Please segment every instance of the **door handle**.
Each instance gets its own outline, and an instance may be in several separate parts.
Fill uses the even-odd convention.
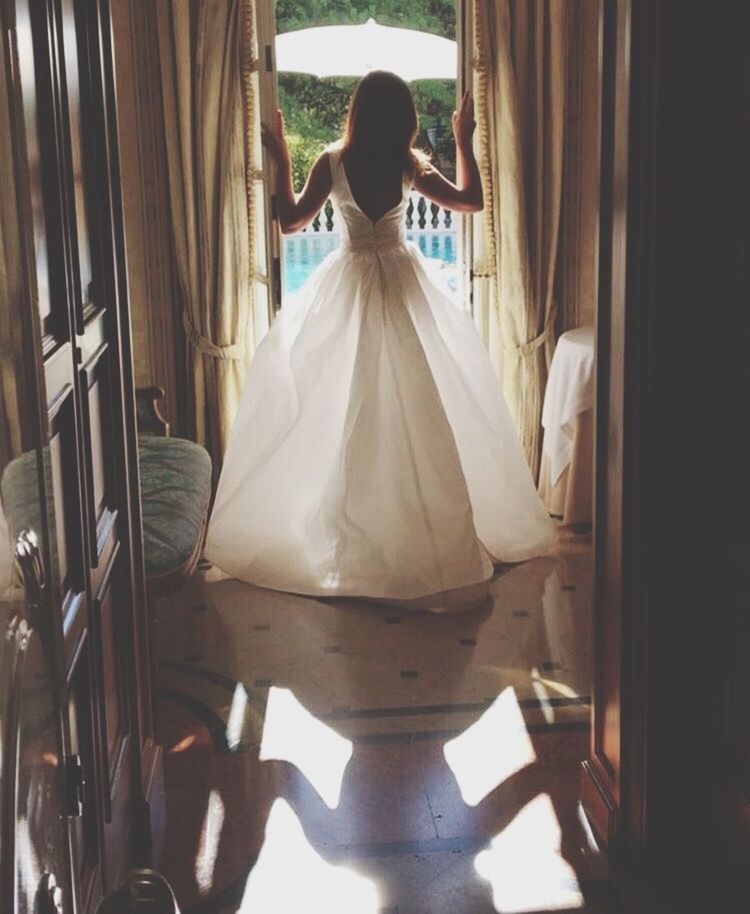
[[[37,914],[64,914],[64,893],[54,873],[46,873],[42,878],[40,882],[37,894]]]
[[[105,896],[96,910],[96,914],[180,914],[180,910],[171,887],[165,878],[156,871],[148,869],[137,869],[130,872],[121,886]]]

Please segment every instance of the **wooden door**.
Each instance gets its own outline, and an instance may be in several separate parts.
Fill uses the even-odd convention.
[[[81,532],[86,600],[79,603],[80,621],[72,619],[70,645],[72,655],[83,631],[89,648],[82,658],[81,683],[73,681],[71,720],[81,711],[83,699],[77,692],[95,695],[89,723],[94,734],[102,819],[105,876],[109,884],[119,876],[116,861],[106,859],[107,849],[123,843],[129,785],[116,783],[127,776],[126,754],[130,727],[123,651],[122,610],[127,608],[118,597],[117,578],[123,576],[122,536],[119,515],[129,507],[121,501],[125,489],[117,483],[122,477],[124,458],[113,420],[122,413],[114,397],[117,366],[113,363],[118,354],[116,314],[117,304],[111,259],[111,217],[106,157],[100,143],[106,135],[103,100],[97,74],[101,73],[99,15],[97,5],[76,0],[58,0],[63,63],[62,107],[68,109],[64,185],[67,191],[67,233],[73,296],[72,320],[79,462],[82,472]]]
[[[626,259],[629,98],[629,44],[630,10],[628,0],[602,3],[600,38],[602,69],[598,308],[596,326],[597,371],[596,376],[596,406],[594,542],[595,558],[594,583],[594,666],[591,757],[584,763],[583,803],[599,839],[610,848],[617,840],[623,783],[621,771],[623,562],[623,451]]]
[[[60,685],[62,635],[49,589],[46,569],[50,566],[51,540],[46,522],[44,464],[45,413],[40,382],[39,318],[33,304],[36,270],[25,227],[25,188],[17,167],[23,156],[22,133],[17,132],[13,52],[7,9],[0,7],[0,188],[0,447],[0,910],[24,914],[55,910],[54,904],[73,912],[73,889],[70,864],[68,786],[73,786],[65,771],[69,752]]]
[[[159,762],[152,733],[132,376],[119,191],[110,28],[107,3],[82,0],[19,0],[13,3],[17,95],[25,142],[24,158],[36,272],[40,356],[46,406],[45,476],[49,485],[49,527],[55,532],[50,572],[60,626],[65,677],[65,725],[70,757],[79,760],[86,786],[84,799],[71,825],[75,885],[79,910],[88,910],[105,889],[119,880],[130,858],[131,843],[148,852],[146,794]]]
[[[709,10],[665,0],[606,0],[602,28],[603,85],[597,387],[597,436],[594,726],[590,759],[584,764],[583,803],[601,839],[653,891],[685,911],[745,910],[750,902],[747,857],[750,847],[747,656],[750,651],[745,580],[750,485],[746,463],[748,363],[750,340],[750,187],[747,164],[750,157],[750,6],[724,3]]]

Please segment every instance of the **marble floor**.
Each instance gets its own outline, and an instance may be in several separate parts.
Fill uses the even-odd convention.
[[[588,750],[589,725],[591,541],[588,533],[561,528],[557,549],[547,557],[498,569],[487,598],[462,611],[447,599],[436,613],[355,601],[325,601],[261,590],[226,578],[211,567],[203,567],[186,590],[160,604],[160,736],[165,752],[166,805],[160,868],[173,884],[183,911],[258,914],[302,912],[333,914],[512,914],[560,911],[617,914],[620,910],[579,804],[580,762]]]

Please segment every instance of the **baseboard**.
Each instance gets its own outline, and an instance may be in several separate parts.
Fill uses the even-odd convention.
[[[597,771],[595,764],[589,759],[582,761],[581,784],[581,800],[584,812],[588,819],[597,840],[606,851],[611,851],[616,844],[617,830],[617,806],[615,802]]]

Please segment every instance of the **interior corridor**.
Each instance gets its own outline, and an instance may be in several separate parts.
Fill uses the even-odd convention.
[[[159,867],[172,883],[184,911],[262,913],[300,911],[355,914],[467,914],[557,911],[616,912],[606,875],[579,807],[580,761],[588,754],[589,726],[591,541],[589,533],[562,528],[554,555],[499,570],[490,587],[490,599],[465,612],[412,612],[351,601],[325,601],[265,591],[228,579],[204,564],[187,590],[160,604],[160,734],[165,754],[166,810]]]

